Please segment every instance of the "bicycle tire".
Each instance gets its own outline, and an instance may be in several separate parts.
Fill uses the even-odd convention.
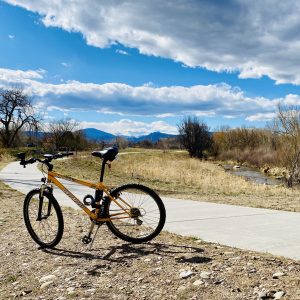
[[[43,248],[52,248],[56,246],[60,241],[63,235],[64,228],[64,224],[62,212],[60,207],[57,201],[53,195],[49,191],[44,191],[43,195],[42,206],[42,210],[43,220],[37,220],[40,202],[39,201],[40,189],[34,189],[27,194],[24,201],[23,210],[24,221],[27,229],[29,233],[33,240]],[[53,231],[52,223],[50,226],[51,219],[56,223],[56,226]],[[50,214],[48,217],[48,208],[50,204]],[[52,232],[48,232],[51,230]]]
[[[138,184],[127,184],[116,188],[111,192],[111,196],[117,199],[117,197],[121,195],[124,200],[135,208],[141,213],[139,217],[120,220],[113,220],[106,222],[107,226],[114,235],[125,241],[138,244],[149,241],[156,237],[160,233],[164,226],[166,217],[166,213],[164,205],[160,197],[151,189],[145,186]],[[106,216],[111,218],[113,214],[123,211],[107,196],[103,204],[104,206],[104,211]],[[145,209],[149,207],[148,211]]]

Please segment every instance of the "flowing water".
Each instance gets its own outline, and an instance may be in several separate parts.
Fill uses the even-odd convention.
[[[241,168],[236,168],[232,165],[223,165],[225,171],[237,176],[241,176],[245,178],[245,179],[258,184],[276,185],[281,184],[281,181],[270,177],[260,172],[259,170],[252,168],[241,166],[239,167]]]

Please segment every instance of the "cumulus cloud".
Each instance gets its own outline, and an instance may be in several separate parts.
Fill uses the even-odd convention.
[[[174,134],[178,134],[178,129],[174,126],[172,126],[167,123],[163,121],[157,121],[149,123],[135,121],[128,119],[124,119],[117,121],[108,123],[104,122],[80,122],[80,128],[94,128],[111,133],[117,135],[139,136],[148,134],[152,132],[159,131],[165,133]]]
[[[253,122],[262,121],[267,122],[265,121],[270,121],[276,117],[276,113],[274,112],[272,113],[259,113],[246,117],[246,120],[249,121]]]
[[[41,81],[45,72],[44,70],[35,70],[24,71],[18,70],[0,69],[0,86],[4,87],[8,87],[17,83],[22,85],[27,93],[33,96],[35,100],[40,106],[43,104],[45,110],[58,109],[62,111],[86,111],[93,110],[103,113],[107,113],[123,115],[170,117],[171,116],[193,114],[202,117],[207,117],[230,116],[230,118],[239,117],[248,120],[255,120],[255,116],[259,113],[263,114],[272,113],[276,110],[279,102],[285,105],[300,105],[300,95],[289,94],[282,98],[272,100],[264,97],[248,97],[239,89],[226,84],[196,85],[188,87],[178,86],[157,87],[149,85],[133,86],[121,83],[108,83],[104,84],[86,83],[75,81],[70,81],[58,84],[52,84]]]
[[[113,44],[120,43],[128,47],[137,48],[143,54],[165,57],[182,62],[184,66],[195,67],[199,66],[215,71],[239,72],[240,78],[259,78],[265,74],[279,83],[289,83],[300,84],[299,52],[300,2],[291,0],[274,0],[258,1],[236,0],[226,1],[192,0],[187,2],[183,0],[168,1],[154,0],[127,1],[123,0],[111,1],[83,0],[79,1],[17,0],[5,0],[10,4],[17,5],[40,14],[45,26],[53,26],[62,28],[68,31],[73,31],[82,33],[88,44],[98,47],[108,47]]]
[[[45,75],[45,70],[40,69],[38,70],[29,70],[25,71],[19,70],[14,70],[2,68],[0,68],[0,83],[11,83],[9,82],[17,83],[22,83],[26,84],[26,83],[30,84],[32,79],[43,79],[44,73]]]

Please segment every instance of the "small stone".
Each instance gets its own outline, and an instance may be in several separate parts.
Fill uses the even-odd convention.
[[[203,284],[204,282],[201,280],[196,280],[193,284],[194,286],[198,286]]]
[[[256,273],[257,272],[256,268],[252,268],[254,269],[249,270],[249,273]]]
[[[31,290],[25,290],[19,295],[23,296],[27,296],[26,295],[31,293],[33,291]]]
[[[283,276],[286,275],[282,272],[277,272],[273,274],[273,279],[278,279],[278,278]]]
[[[181,279],[185,279],[193,275],[195,273],[193,271],[189,270],[185,271],[184,271],[180,273],[180,277]]]
[[[60,274],[61,272],[62,267],[61,266],[59,267],[54,271],[53,270],[53,274]]]
[[[225,280],[221,279],[217,279],[219,280],[215,280],[213,283],[216,285],[220,284]]]
[[[88,293],[95,293],[96,289],[95,288],[92,288],[85,291]]]
[[[74,287],[68,287],[67,290],[68,292],[72,292],[76,290],[75,289]]]
[[[187,290],[186,289],[186,287],[185,286],[181,286],[176,290],[180,292],[181,291]]]
[[[52,281],[48,281],[43,283],[42,284],[40,287],[41,291],[42,290],[46,288],[54,282]]]
[[[45,282],[52,281],[56,280],[58,278],[54,275],[49,275],[45,276],[39,279],[40,284],[41,283]]]
[[[203,271],[200,273],[200,277],[203,279],[209,279],[211,276],[211,272]]]
[[[258,298],[260,299],[264,299],[268,297],[268,295],[266,291],[262,291],[258,293]]]
[[[152,259],[148,258],[143,261],[145,262],[150,262],[151,260]]]
[[[277,292],[273,295],[274,299],[278,300],[282,298],[285,294],[285,292],[283,291],[279,291]]]

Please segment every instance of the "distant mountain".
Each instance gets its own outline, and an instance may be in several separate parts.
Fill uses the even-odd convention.
[[[111,141],[115,139],[117,137],[114,135],[109,133],[93,128],[86,128],[82,130],[82,131],[88,139],[98,141]]]
[[[86,137],[91,140],[100,141],[105,141],[107,142],[115,140],[117,136],[94,128],[87,128],[82,130]],[[121,136],[124,138],[128,140],[133,142],[137,142],[145,140],[149,140],[154,143],[163,138],[169,138],[176,137],[176,135],[169,134],[158,132],[154,132],[147,135],[142,136],[138,137],[126,136]]]
[[[117,137],[117,136],[94,128],[86,128],[81,130],[84,134],[86,138],[92,141],[101,141],[110,142],[114,141]],[[127,140],[136,143],[144,140],[148,140],[154,143],[161,139],[166,138],[173,138],[177,136],[177,135],[168,134],[157,131],[158,132],[153,132],[147,135],[139,136],[140,137],[126,136],[121,136]],[[41,138],[46,134],[43,132],[34,132],[34,133],[27,131],[23,132],[28,136],[32,136],[37,138]]]
[[[178,136],[176,135],[169,134],[158,132],[159,131],[151,133],[150,134],[138,137],[127,137],[127,139],[133,142],[139,142],[144,140],[148,140],[154,143],[161,139],[166,138],[174,138]]]

